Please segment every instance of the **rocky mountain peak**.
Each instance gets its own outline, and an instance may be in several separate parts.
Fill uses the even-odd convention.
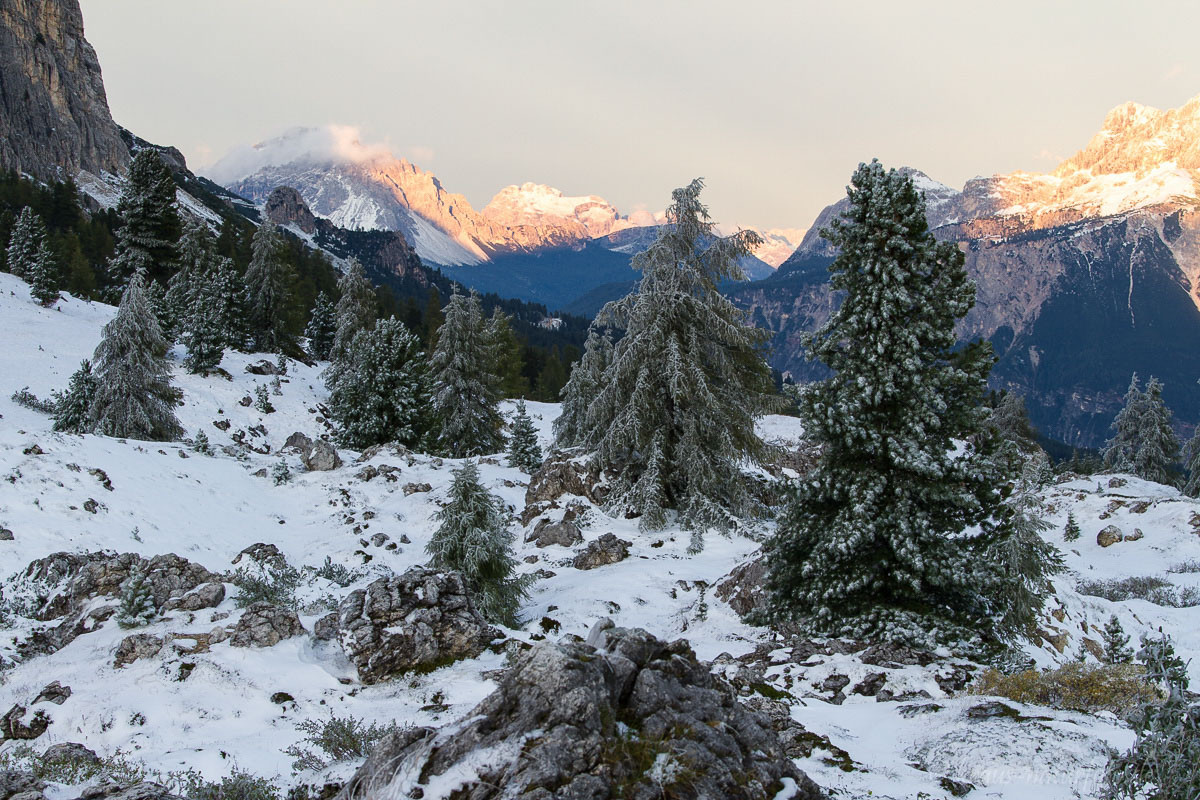
[[[1085,148],[1059,166],[1053,173],[1064,178],[1079,170],[1088,170],[1095,175],[1112,175],[1126,173],[1143,174],[1169,164],[1188,170],[1200,169],[1200,96],[1196,96],[1179,108],[1162,110],[1132,102],[1128,102],[1111,110],[1105,118],[1102,130],[1095,135]]]
[[[45,180],[75,176],[81,169],[95,175],[124,172],[130,156],[109,111],[98,58],[85,37],[79,0],[5,0],[0,10],[0,164]]]
[[[313,234],[316,230],[316,218],[308,207],[300,193],[291,187],[281,186],[271,192],[266,201],[264,208],[266,215],[275,223],[281,225],[294,225],[306,234]]]
[[[563,228],[581,238],[596,238],[633,226],[630,220],[621,216],[617,210],[603,198],[595,195],[581,196],[566,196],[561,190],[542,184],[528,182],[519,186],[511,185],[498,192],[481,212],[487,218],[507,227],[527,226]]]

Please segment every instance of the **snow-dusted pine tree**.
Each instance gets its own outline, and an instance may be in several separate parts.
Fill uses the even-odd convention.
[[[57,431],[80,434],[90,431],[91,422],[89,412],[96,390],[96,382],[92,372],[92,366],[90,360],[84,359],[79,368],[71,377],[66,391],[55,396],[54,422],[53,429]]]
[[[272,468],[271,474],[273,482],[276,486],[283,485],[291,481],[292,473],[286,460],[281,456],[279,460]]]
[[[335,334],[337,330],[335,307],[324,290],[318,294],[308,323],[303,334],[308,340],[308,352],[315,360],[329,360]]]
[[[433,405],[438,427],[437,446],[440,451],[457,458],[499,452],[504,443],[501,431],[502,419],[497,409],[499,397],[499,381],[495,371],[495,354],[492,337],[488,335],[488,324],[483,315],[479,296],[474,291],[468,296],[455,291],[445,309],[445,320],[438,332],[436,345],[430,360],[433,377]]]
[[[1124,398],[1123,408],[1116,416],[1111,426],[1115,433],[1108,443],[1103,453],[1103,462],[1106,469],[1117,472],[1132,472],[1134,468],[1134,461],[1138,448],[1138,432],[1146,398],[1145,394],[1140,390],[1137,374],[1134,373]]]
[[[455,470],[446,505],[434,515],[441,523],[426,546],[433,567],[460,571],[475,604],[487,620],[513,627],[519,624],[518,613],[520,603],[527,594],[533,576],[514,576],[517,562],[511,552],[512,537],[500,498],[490,494],[481,484],[477,466],[472,460]]]
[[[115,317],[104,327],[102,339],[93,356],[96,390],[89,413],[92,430],[101,435],[148,440],[175,440],[183,433],[173,409],[179,393],[171,386],[169,368],[166,360],[167,344],[146,300],[143,274],[139,272],[130,278]]]
[[[167,304],[166,291],[161,283],[153,280],[147,280],[145,288],[146,299],[151,311],[158,322],[163,335],[169,346],[173,343],[174,339],[171,332],[174,326],[173,316]]]
[[[633,266],[642,273],[637,291],[603,309],[599,320],[625,328],[589,410],[583,441],[594,447],[596,463],[614,474],[610,507],[638,515],[642,529],[655,530],[667,524],[669,508],[678,511],[680,524],[693,532],[691,549],[699,549],[705,529],[731,530],[758,510],[742,472],[744,465],[763,460],[769,449],[755,432],[755,418],[780,406],[763,353],[769,334],[747,323],[747,316],[720,293],[717,285],[724,280],[745,278],[737,261],[751,254],[761,240],[751,230],[720,238],[699,196],[704,183],[699,179],[675,191],[667,213],[668,222],[650,248],[634,258]]]
[[[496,306],[489,321],[489,331],[496,353],[496,365],[495,372],[499,380],[499,393],[501,398],[522,398],[529,392],[529,381],[523,373],[522,347],[510,324],[511,318]]]
[[[994,432],[987,429],[983,399],[993,354],[986,342],[956,348],[955,324],[972,307],[976,290],[964,267],[964,256],[952,242],[938,242],[928,230],[923,199],[908,176],[874,162],[859,166],[848,189],[849,208],[821,234],[840,251],[830,268],[832,289],[845,293],[843,302],[823,327],[805,338],[806,352],[835,373],[800,394],[799,405],[807,436],[822,446],[820,462],[799,486],[767,550],[772,611],[809,635],[908,642],[924,646],[940,641],[956,644],[991,634],[996,610],[979,575],[997,570],[982,555],[1003,535],[992,521],[1000,510],[1005,479]]]
[[[1200,426],[1197,427],[1193,435],[1183,449],[1183,456],[1187,473],[1187,480],[1183,488],[1183,493],[1190,497],[1200,497]]]
[[[1172,415],[1162,399],[1163,384],[1152,376],[1146,387],[1141,415],[1137,418],[1136,447],[1133,459],[1133,472],[1142,479],[1168,485],[1176,485],[1173,469],[1179,458],[1179,443],[1171,424]]]
[[[120,587],[120,602],[117,614],[117,621],[120,627],[125,628],[142,627],[151,623],[157,615],[150,585],[143,570],[135,566]]]
[[[602,333],[595,325],[589,331],[582,357],[574,366],[561,394],[562,400],[561,414],[553,423],[556,444],[563,447],[588,446],[594,444],[586,438],[591,431],[588,425],[588,410],[598,394],[603,381],[605,372],[612,360],[613,347],[610,333],[606,330]]]
[[[45,228],[39,216],[30,206],[24,206],[18,216],[10,235],[6,253],[6,268],[11,274],[28,281],[30,271],[36,262],[38,252],[46,236]]]
[[[127,184],[116,209],[123,223],[118,230],[116,252],[109,266],[109,283],[112,290],[121,291],[131,276],[141,269],[149,279],[167,280],[177,260],[176,246],[181,233],[181,225],[176,203],[176,186],[169,170],[156,151],[146,147],[135,154],[130,165]]]
[[[1118,619],[1115,615],[1111,615],[1109,620],[1103,628],[1103,636],[1104,662],[1110,664],[1132,663],[1133,658],[1133,650],[1129,646],[1130,638],[1125,632]]]
[[[250,338],[248,327],[243,285],[232,260],[226,257],[216,257],[214,276],[215,288],[212,295],[215,300],[216,308],[217,329],[223,332],[224,346],[231,349],[244,350],[249,346]]]
[[[331,360],[337,360],[343,355],[354,337],[361,330],[370,328],[375,324],[377,303],[372,287],[365,274],[363,267],[357,260],[352,258],[348,263],[345,271],[339,280],[338,287],[340,296],[335,308],[336,328],[329,356]]]
[[[1049,579],[1064,569],[1063,556],[1053,545],[1043,539],[1041,534],[1052,526],[1045,518],[1047,510],[1043,497],[1049,459],[1040,449],[1026,459],[1022,471],[1005,503],[1008,535],[998,540],[985,552],[984,557],[995,568],[990,570],[992,581],[987,594],[996,609],[997,627],[1010,638],[1031,632],[1051,590]]]
[[[181,336],[188,328],[199,294],[214,278],[214,241],[206,225],[197,221],[187,222],[178,244],[178,268],[168,281],[165,299],[165,314],[170,325],[163,333],[169,337]]]
[[[188,352],[184,360],[184,364],[190,373],[207,375],[219,365],[224,355],[226,333],[220,326],[221,299],[215,275],[209,274],[195,277],[196,290],[192,292],[192,297],[187,325],[182,338]]]
[[[1069,511],[1063,534],[1064,541],[1075,541],[1079,539],[1081,535],[1081,530],[1072,512]]]
[[[339,426],[338,441],[345,446],[360,449],[377,444],[396,442],[411,447],[419,445],[429,426],[430,385],[427,365],[417,337],[394,317],[380,322],[370,329],[360,329],[348,345],[343,358],[333,361],[324,374],[330,393],[328,404],[331,416]]]
[[[1041,450],[1037,441],[1037,433],[1029,419],[1024,396],[1010,391],[1003,394],[992,411],[989,421],[1001,438],[1014,444],[1024,456]]]
[[[193,440],[193,450],[198,453],[204,455],[212,455],[213,451],[207,434],[202,430],[198,430]]]
[[[535,472],[542,462],[542,455],[533,423],[527,412],[525,403],[522,398],[517,404],[512,423],[507,455],[508,464],[528,473]]]
[[[27,273],[32,298],[43,306],[53,305],[60,297],[59,288],[59,267],[55,256],[44,238],[38,249],[33,262]]]
[[[265,216],[252,241],[252,257],[245,274],[246,300],[249,328],[254,347],[260,352],[281,352],[292,349],[294,344],[287,317],[294,275],[284,256],[285,243],[274,222]]]

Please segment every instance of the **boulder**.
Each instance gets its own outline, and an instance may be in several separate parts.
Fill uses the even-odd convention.
[[[470,601],[460,574],[415,566],[399,576],[377,579],[365,588],[350,593],[341,603],[338,612],[339,636],[344,652],[356,664],[361,682],[371,684],[411,670],[428,670],[460,659],[476,657],[500,633],[486,622]]]
[[[271,647],[285,639],[301,635],[305,632],[295,611],[275,606],[265,602],[256,602],[249,606],[238,621],[230,638],[230,647]]]
[[[316,440],[309,452],[301,454],[301,460],[308,471],[330,471],[341,466],[342,462],[335,448],[328,442],[324,440]]]
[[[57,705],[62,705],[73,693],[70,686],[64,686],[58,681],[53,681],[42,689],[33,702],[35,704],[42,702],[48,702]]]
[[[182,800],[184,799],[170,792],[167,788],[156,783],[148,782],[133,784],[107,783],[86,788],[76,800]]]
[[[47,787],[46,782],[38,778],[31,772],[12,770],[0,770],[0,799],[7,800],[44,800],[43,790]]]
[[[1143,531],[1139,528],[1135,528],[1132,533],[1125,535],[1123,541],[1136,541],[1142,539],[1144,535]]]
[[[262,570],[277,572],[285,570],[288,565],[285,557],[276,545],[259,542],[251,545],[244,549],[230,562],[234,565],[242,564],[247,568],[252,567]]]
[[[27,707],[17,704],[11,707],[0,719],[0,742],[8,740],[33,740],[44,734],[52,721],[43,711],[36,711],[26,720]]]
[[[1096,540],[1098,545],[1102,547],[1108,547],[1115,543],[1122,541],[1124,537],[1121,530],[1116,525],[1109,525],[1098,532]]]
[[[223,582],[211,582],[202,585],[181,597],[169,599],[163,606],[163,612],[178,610],[192,612],[204,609],[217,607],[224,601],[226,592]]]
[[[405,496],[409,496],[415,493],[426,493],[432,491],[432,486],[428,483],[407,483],[403,485],[402,490]]]
[[[553,522],[548,519],[541,519],[527,536],[525,541],[534,543],[537,547],[542,548],[552,545],[571,547],[583,541],[580,529],[575,523],[568,521]]]
[[[41,759],[43,763],[60,764],[97,765],[101,763],[100,757],[93,751],[80,743],[70,742],[61,742],[50,747],[42,754]]]
[[[619,629],[607,624],[584,642],[570,636],[557,643],[543,642],[516,658],[512,668],[501,677],[499,688],[456,724],[440,729],[412,728],[383,740],[338,796],[338,800],[379,796],[386,785],[389,797],[421,797],[428,787],[466,779],[455,795],[476,800],[519,798],[526,800],[683,797],[747,800],[775,797],[790,781],[797,787],[788,795],[796,800],[816,800],[824,795],[792,762],[768,719],[739,703],[733,690],[697,659],[686,641],[662,642],[643,630]]]
[[[607,497],[607,488],[602,485],[600,472],[598,468],[571,458],[562,452],[554,451],[530,478],[525,498],[526,506],[538,503],[554,501],[566,494],[584,497],[601,506]]]
[[[575,568],[582,570],[588,570],[622,561],[628,557],[628,548],[632,542],[620,539],[611,533],[606,533],[589,543],[586,548],[577,554],[572,563]]]
[[[119,643],[114,656],[114,668],[120,668],[141,659],[153,657],[161,651],[164,642],[163,637],[142,633],[127,636]]]
[[[758,556],[751,560],[739,565],[718,581],[714,589],[716,597],[728,603],[732,610],[740,617],[744,618],[753,612],[761,612],[766,610],[768,598],[765,589],[767,570],[764,557]]]
[[[298,453],[306,453],[313,447],[313,440],[308,436],[301,432],[297,431],[292,433],[286,440],[281,450],[292,450]]]
[[[245,365],[245,372],[251,374],[263,376],[270,376],[279,375],[280,371],[276,364],[264,359],[254,363]]]

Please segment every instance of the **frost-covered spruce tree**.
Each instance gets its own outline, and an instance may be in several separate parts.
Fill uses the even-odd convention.
[[[352,258],[347,265],[346,271],[339,280],[338,285],[340,296],[335,308],[336,328],[329,357],[334,360],[339,359],[345,352],[354,336],[361,330],[372,328],[376,319],[376,299],[371,285],[366,277],[362,266],[357,260]]]
[[[1189,497],[1200,497],[1200,426],[1197,426],[1196,431],[1183,449],[1183,456],[1187,473],[1187,479],[1182,491]]]
[[[153,280],[147,280],[145,290],[147,302],[159,325],[164,337],[170,346],[174,340],[172,335],[173,323],[172,315],[167,306],[166,291],[161,283]]]
[[[1109,620],[1103,628],[1103,640],[1104,662],[1110,664],[1132,663],[1133,658],[1133,650],[1129,646],[1130,638],[1125,632],[1118,619],[1115,615],[1111,615]]]
[[[17,277],[28,280],[30,271],[35,263],[37,256],[46,236],[45,228],[39,215],[29,206],[24,206],[18,216],[8,240],[6,255],[6,267],[9,272]]]
[[[193,440],[193,450],[198,453],[204,455],[212,455],[213,451],[207,434],[202,430],[198,430]]]
[[[529,391],[529,381],[522,372],[523,364],[521,344],[511,326],[511,318],[496,306],[489,321],[489,334],[496,351],[496,371],[499,381],[499,393],[502,398],[523,398]]]
[[[830,268],[832,288],[845,298],[824,326],[804,339],[808,355],[829,367],[835,374],[802,392],[798,402],[807,435],[822,447],[819,464],[799,486],[766,550],[772,611],[808,635],[905,642],[926,646],[941,640],[953,645],[998,633],[993,627],[997,613],[982,580],[997,569],[982,556],[1003,535],[996,524],[1005,478],[994,432],[987,429],[983,399],[993,354],[986,342],[956,348],[955,324],[972,307],[976,291],[964,268],[964,256],[953,243],[938,242],[928,230],[923,199],[906,175],[873,162],[859,166],[848,189],[849,208],[821,234],[840,251]]]
[[[146,580],[146,575],[140,567],[135,566],[125,581],[121,584],[120,603],[117,614],[117,620],[120,627],[125,628],[143,627],[154,621],[156,611],[150,585]]]
[[[358,449],[388,442],[398,442],[410,448],[419,445],[429,426],[430,387],[427,364],[421,350],[419,338],[393,317],[380,322],[370,329],[360,329],[349,344],[343,358],[333,361],[324,376],[330,393],[328,404],[331,416],[338,425],[337,441],[345,446]]]
[[[560,415],[553,423],[556,444],[563,447],[589,446],[588,436],[592,431],[587,424],[589,408],[598,394],[603,381],[605,372],[612,360],[613,347],[610,333],[606,329],[603,333],[594,325],[589,331],[581,359],[574,365],[569,378],[561,393],[562,403]]]
[[[54,418],[53,429],[62,432],[80,434],[88,432],[91,424],[89,412],[96,390],[96,384],[90,360],[84,359],[79,368],[70,378],[66,391],[55,396]]]
[[[43,306],[53,305],[60,297],[59,288],[59,268],[56,258],[45,240],[43,240],[27,273],[27,278],[30,285],[30,292],[33,299]]]
[[[1081,535],[1081,529],[1074,517],[1073,512],[1069,512],[1065,526],[1063,536],[1064,540],[1069,542],[1078,540]]]
[[[315,301],[308,324],[305,329],[304,334],[308,341],[307,351],[315,360],[329,360],[335,334],[337,330],[335,307],[323,290],[318,295]]]
[[[188,222],[178,243],[178,268],[168,281],[165,297],[165,314],[170,325],[163,331],[169,338],[180,335],[187,330],[199,295],[214,279],[214,241],[206,225],[197,221]]]
[[[1023,454],[1027,455],[1041,450],[1037,441],[1037,432],[1030,421],[1024,396],[1013,392],[1005,392],[996,404],[989,421],[1001,438],[1013,444]]]
[[[1142,479],[1168,485],[1175,485],[1175,478],[1171,471],[1179,457],[1179,443],[1171,424],[1172,415],[1162,399],[1163,384],[1152,376],[1146,387],[1141,415],[1137,420],[1136,442],[1137,446],[1133,458],[1133,472]]]
[[[1143,637],[1138,658],[1146,667],[1146,680],[1161,686],[1166,700],[1156,698],[1146,702],[1131,715],[1130,722],[1136,736],[1134,746],[1126,753],[1110,758],[1101,795],[1106,800],[1192,800],[1200,795],[1200,705],[1190,700],[1188,692],[1189,680],[1186,664],[1176,656],[1169,638],[1150,640]]]
[[[200,289],[193,294],[188,322],[182,338],[188,352],[183,363],[190,373],[206,375],[216,369],[223,358],[227,334],[221,327],[220,315],[222,300],[219,296],[219,288],[212,275],[206,275],[196,279]]]
[[[145,148],[135,154],[130,165],[127,183],[117,207],[122,224],[117,233],[116,251],[109,267],[109,283],[119,292],[131,276],[140,270],[145,272],[148,279],[166,280],[174,268],[177,258],[176,246],[181,233],[181,226],[176,203],[176,186],[169,169],[155,150]]]
[[[495,371],[495,352],[478,294],[463,295],[456,290],[445,309],[445,319],[437,334],[437,341],[430,359],[433,381],[433,406],[438,425],[437,448],[449,456],[457,458],[499,452],[505,444],[501,432],[502,419],[498,411],[499,381]]]
[[[522,398],[517,404],[512,423],[507,455],[508,464],[528,473],[534,472],[542,463],[542,455],[533,423],[527,412],[525,403]]]
[[[518,613],[520,603],[528,593],[531,576],[514,576],[517,563],[511,552],[512,535],[499,498],[489,493],[480,482],[478,469],[474,462],[469,461],[454,471],[447,504],[434,515],[441,523],[425,548],[431,558],[431,566],[460,572],[476,607],[490,621],[514,627],[519,624]]]
[[[996,609],[997,627],[1010,637],[1027,633],[1033,628],[1051,590],[1049,578],[1065,569],[1062,554],[1040,535],[1051,527],[1045,517],[1047,510],[1042,495],[1048,470],[1048,458],[1040,449],[1025,460],[1022,471],[1005,503],[1008,535],[995,541],[983,557],[997,568],[991,571],[992,583],[988,596]]]
[[[1138,448],[1138,430],[1146,399],[1146,395],[1140,389],[1137,374],[1134,373],[1124,398],[1122,410],[1117,414],[1111,426],[1115,433],[1113,438],[1109,440],[1103,454],[1104,467],[1109,470],[1119,472],[1132,472],[1134,468],[1134,461]]]
[[[285,458],[281,457],[277,463],[272,468],[271,474],[274,485],[279,486],[290,482],[292,475],[290,468]]]
[[[265,216],[252,241],[252,256],[244,277],[249,328],[254,347],[261,352],[280,352],[292,348],[293,342],[289,329],[287,315],[294,275],[284,256],[285,243],[274,222]]]
[[[610,507],[639,515],[642,529],[653,530],[667,525],[669,509],[677,510],[680,524],[693,532],[691,549],[698,550],[706,529],[731,530],[758,510],[741,471],[744,465],[762,460],[769,450],[755,432],[755,419],[779,404],[762,352],[769,334],[757,328],[717,289],[721,280],[745,278],[737,261],[752,253],[760,238],[748,230],[721,239],[699,197],[704,183],[698,179],[674,192],[665,225],[651,247],[634,258],[633,266],[643,272],[636,292],[604,308],[600,320],[625,328],[589,410],[583,441],[594,447],[596,463],[615,474]]]
[[[161,441],[178,439],[183,432],[173,410],[179,392],[171,386],[169,368],[166,360],[167,344],[146,300],[143,274],[138,272],[129,280],[116,315],[104,328],[102,338],[93,356],[96,390],[89,413],[92,430],[102,435]]]
[[[225,348],[244,350],[249,346],[250,340],[243,286],[233,261],[226,257],[217,257],[215,264],[213,296],[216,306],[217,329],[223,332]]]

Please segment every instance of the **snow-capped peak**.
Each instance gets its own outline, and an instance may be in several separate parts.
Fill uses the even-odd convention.
[[[487,218],[507,227],[529,226],[540,227],[558,227],[578,222],[588,238],[603,236],[635,225],[603,198],[595,195],[579,196],[567,196],[559,189],[542,184],[527,182],[520,185],[511,185],[498,192],[481,212]]]

